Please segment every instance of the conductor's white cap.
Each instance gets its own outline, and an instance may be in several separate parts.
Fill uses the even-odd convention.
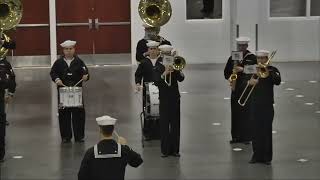
[[[248,37],[243,37],[245,36],[237,38],[236,37],[237,44],[248,44],[250,42],[250,38]]]
[[[76,45],[76,41],[68,40],[65,41],[59,45],[64,48],[71,47],[75,46]]]
[[[111,117],[107,115],[103,115],[105,116],[97,117],[96,120],[98,125],[100,126],[115,125],[115,124],[117,120],[117,119]]]
[[[259,57],[268,57],[270,52],[266,50],[259,50],[257,51],[256,52],[256,56]]]

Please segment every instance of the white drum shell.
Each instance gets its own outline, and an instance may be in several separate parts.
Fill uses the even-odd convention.
[[[63,87],[59,88],[59,107],[63,108],[74,107],[83,107],[82,96],[82,87]]]
[[[157,86],[152,83],[147,83],[146,86],[146,97],[149,98],[146,102],[147,110],[146,114],[150,116],[154,116],[158,117],[160,116],[159,111],[159,104],[160,106],[159,99],[159,90]],[[149,110],[151,111],[148,111]]]

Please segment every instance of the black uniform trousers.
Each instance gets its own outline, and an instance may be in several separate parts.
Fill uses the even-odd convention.
[[[5,152],[5,143],[6,127],[6,120],[5,105],[4,96],[5,92],[4,90],[0,90],[0,160],[4,158]]]
[[[254,116],[253,125],[254,125],[253,134],[253,139],[252,143],[253,151],[253,155],[252,159],[257,161],[260,162],[268,162],[272,161],[272,126],[274,114],[274,111],[273,104],[269,103],[271,104],[254,104],[254,113],[253,111]]]
[[[180,97],[179,97],[164,96],[160,98],[160,118],[161,150],[162,154],[167,155],[177,153],[179,153],[180,149]]]
[[[238,101],[240,97],[232,93],[231,98],[231,132],[232,140],[243,142],[246,141],[251,141],[252,139],[252,116],[250,107],[250,98],[247,102],[245,106],[243,106],[239,105]]]
[[[81,108],[76,107],[68,108],[60,108],[60,106],[58,110],[59,116],[59,124],[61,137],[62,139],[71,140],[72,138],[72,128],[74,135],[75,141],[81,140],[84,138],[85,120],[85,110],[84,106]],[[59,89],[58,91],[58,103],[59,101]]]
[[[73,128],[74,137],[76,141],[84,138],[85,118],[85,109],[83,108],[66,108],[62,109],[59,109],[59,122],[60,132],[62,139],[66,139],[68,140],[72,139],[72,130]]]

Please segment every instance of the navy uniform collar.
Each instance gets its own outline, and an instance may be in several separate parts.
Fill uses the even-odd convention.
[[[117,143],[113,140],[103,140],[101,141],[97,144],[94,146],[94,155],[96,159],[103,159],[116,158],[120,158],[121,156],[121,144]],[[113,143],[113,142],[117,144],[117,149],[116,147],[114,153],[105,154],[100,150],[99,149],[99,145],[106,143]]]

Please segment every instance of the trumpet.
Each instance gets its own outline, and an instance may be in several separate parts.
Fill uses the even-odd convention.
[[[269,57],[267,62],[265,63],[258,63],[258,65],[257,70],[258,68],[257,74],[253,74],[251,77],[251,79],[254,78],[258,80],[261,78],[267,78],[270,74],[270,73],[267,67],[269,66],[270,62],[274,56],[276,54],[277,50],[273,51]],[[238,104],[242,106],[245,106],[254,89],[255,89],[256,84],[251,86],[251,88],[247,94],[246,92],[250,85],[248,80],[247,84],[240,97],[238,100]],[[254,77],[257,76],[257,78]]]

